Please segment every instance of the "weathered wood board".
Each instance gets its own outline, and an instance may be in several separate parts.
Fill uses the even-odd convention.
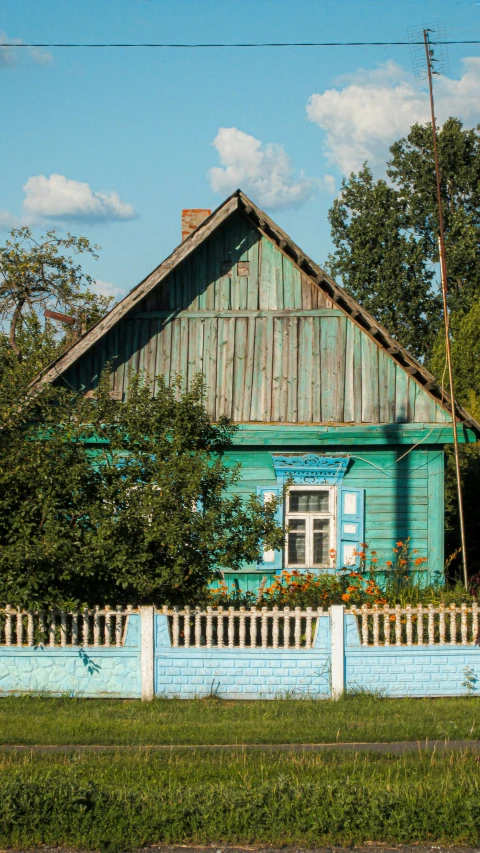
[[[381,347],[328,299],[320,288],[276,245],[238,211],[232,215],[96,344],[67,370],[62,380],[79,389],[94,389],[106,361],[112,364],[111,389],[119,395],[127,395],[132,373],[139,371],[151,377],[162,373],[170,384],[181,374],[184,388],[189,386],[197,373],[204,373],[208,389],[207,408],[213,420],[224,414],[239,422],[314,423],[444,423],[451,416]]]

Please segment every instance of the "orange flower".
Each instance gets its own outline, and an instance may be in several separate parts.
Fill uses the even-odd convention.
[[[398,542],[396,543],[397,547],[403,547],[404,543],[400,541],[401,542]]]
[[[420,558],[416,558],[414,562],[415,565],[419,565],[423,563],[424,562],[426,562],[426,558],[424,558],[418,557]]]
[[[350,597],[347,593],[343,593],[341,597],[343,601],[348,602],[350,598]]]
[[[372,557],[371,561],[372,563],[376,563],[378,562],[378,558],[374,557]]]
[[[413,549],[413,554],[417,554],[418,552],[418,550],[417,549]]]
[[[364,549],[368,548],[368,544],[366,543],[360,543],[360,547],[363,549]]]
[[[394,564],[393,563],[392,561],[388,561],[387,559],[386,564],[386,565],[390,567]]]
[[[400,559],[399,561],[400,565],[406,565],[407,561],[404,559]]]

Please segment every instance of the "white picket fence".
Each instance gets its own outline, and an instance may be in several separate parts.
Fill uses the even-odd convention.
[[[280,609],[276,607],[270,608],[216,608],[208,607],[204,610],[197,608],[171,609],[163,606],[160,612],[168,617],[172,647],[214,648],[311,649],[314,644],[319,617],[328,615],[328,611],[310,608]]]
[[[447,607],[443,605],[430,605],[384,607],[376,606],[351,607],[346,613],[356,617],[361,638],[362,646],[429,646],[446,644],[467,646],[479,643],[479,605],[475,602],[471,605],[463,604],[459,606],[454,604]]]
[[[314,647],[320,618],[328,616],[329,611],[315,608],[214,608],[170,608],[165,606],[155,611],[167,617],[172,648],[310,649]],[[470,605],[436,605],[396,607],[366,606],[345,608],[345,615],[355,617],[362,646],[430,646],[453,645],[472,646],[480,642],[479,629],[479,605],[475,602]],[[129,615],[139,612],[132,607],[95,607],[87,610],[67,611],[56,609],[41,611],[17,609],[7,606],[0,610],[0,646],[95,647],[119,647],[124,645]]]
[[[80,647],[123,646],[125,638],[128,618],[133,611],[132,607],[113,609],[107,606],[103,610],[98,606],[94,608],[75,611],[67,611],[56,609],[41,611],[16,609],[8,605],[0,611],[0,644],[7,646],[24,646],[31,647],[41,645],[52,647],[76,646]]]

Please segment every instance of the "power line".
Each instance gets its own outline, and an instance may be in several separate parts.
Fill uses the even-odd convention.
[[[90,48],[94,49],[105,48],[120,48],[189,49],[234,48],[250,48],[329,47],[398,46],[410,48],[411,45],[423,44],[423,42],[389,41],[357,41],[355,42],[293,42],[271,43],[267,42],[255,43],[195,43],[191,44],[185,43],[22,43],[0,42],[0,48]],[[435,41],[431,40],[431,45],[480,45],[480,40],[449,40]]]

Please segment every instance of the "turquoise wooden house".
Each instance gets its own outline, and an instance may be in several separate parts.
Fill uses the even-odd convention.
[[[126,398],[132,375],[139,371],[154,376],[163,374],[168,382],[180,373],[187,387],[197,373],[203,373],[208,387],[207,407],[213,421],[224,414],[240,425],[231,459],[242,463],[243,479],[238,488],[245,493],[278,494],[287,479],[291,485],[281,513],[289,531],[283,552],[265,551],[262,564],[247,566],[241,574],[227,577],[231,584],[236,578],[242,589],[255,589],[261,579],[285,568],[333,571],[356,562],[355,553],[365,541],[381,561],[390,558],[395,543],[408,537],[420,556],[426,557],[429,576],[442,574],[444,562],[444,445],[452,441],[450,402],[432,375],[310,258],[261,210],[238,190],[212,214],[208,211],[184,211],[182,244],[95,326],[34,381],[37,386],[47,382],[63,383],[92,394],[105,362],[112,362],[111,395],[120,401]],[[461,442],[475,442],[480,426],[460,407],[456,413]]]

